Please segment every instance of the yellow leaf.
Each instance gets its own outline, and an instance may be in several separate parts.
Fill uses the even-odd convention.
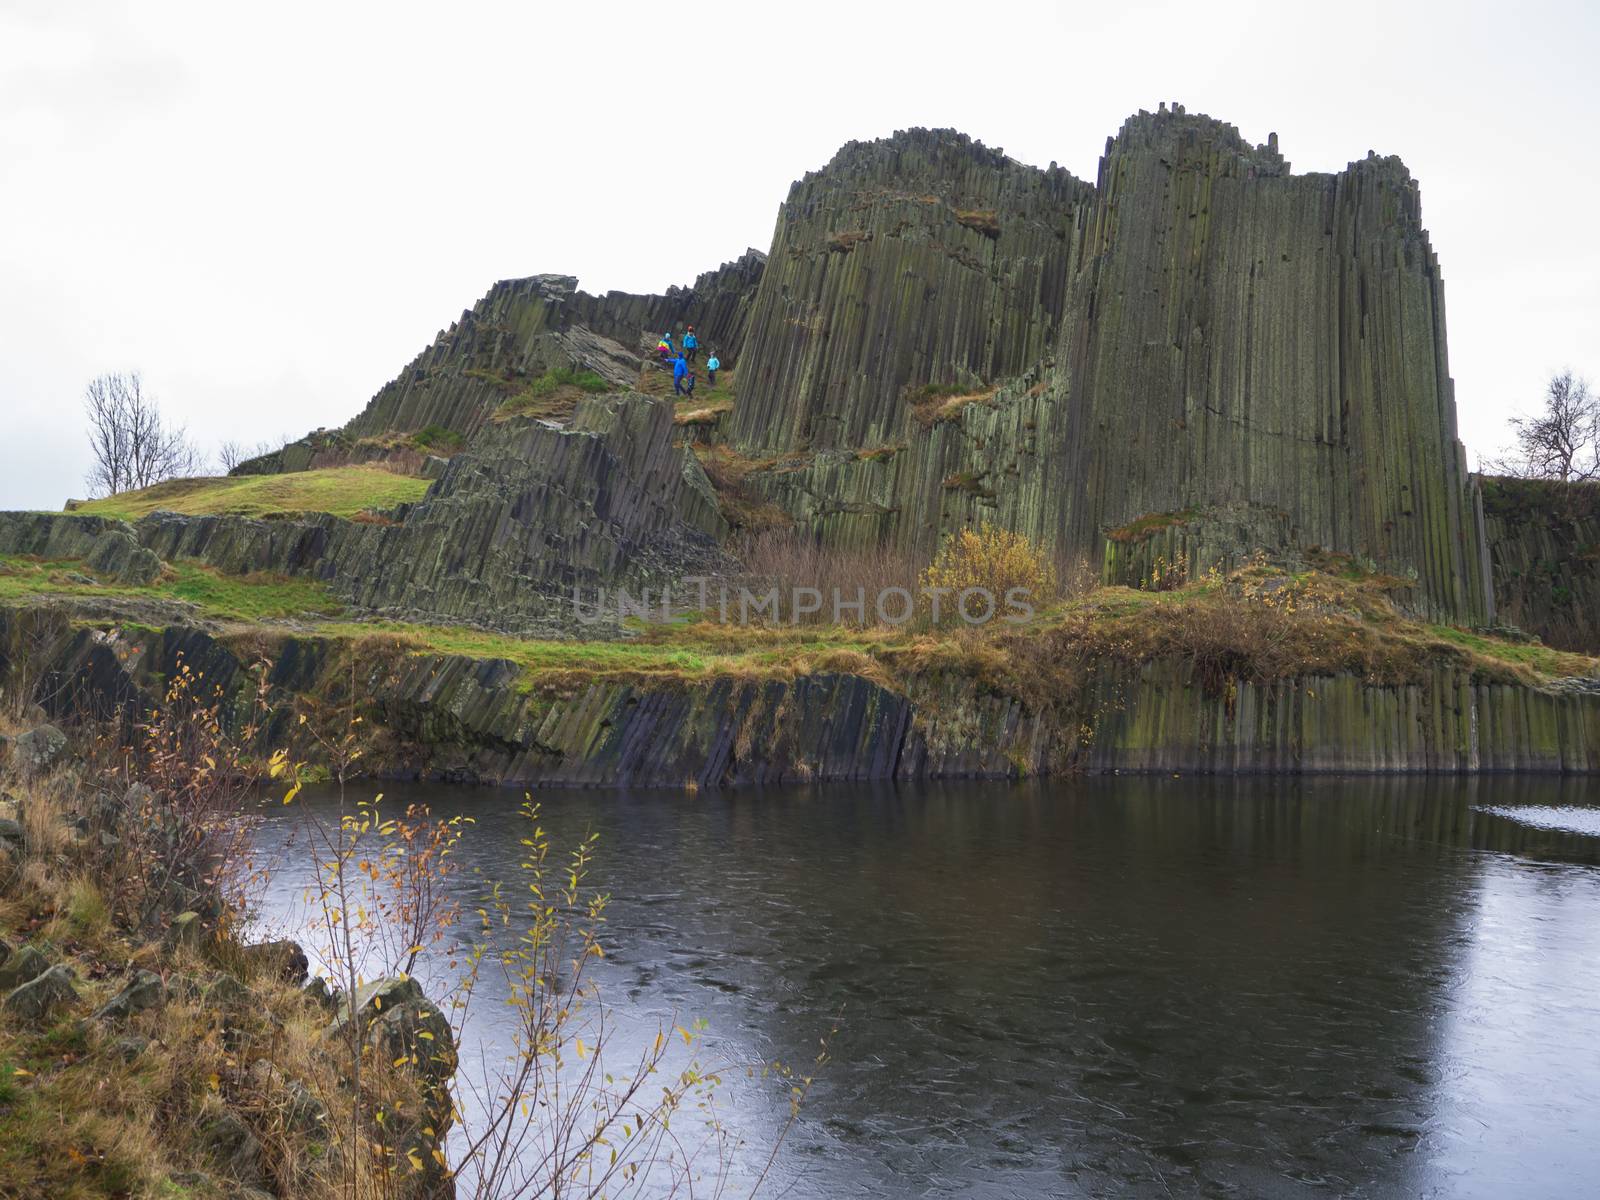
[[[414,1172],[419,1172],[423,1170],[423,1160],[412,1150],[407,1150],[407,1157]]]
[[[18,1067],[13,1069],[13,1075],[16,1077],[28,1077],[32,1075],[32,1072],[24,1068]]]
[[[576,1051],[580,1060],[586,1058],[587,1054],[587,1050],[583,1039],[580,1038],[576,1040]]]

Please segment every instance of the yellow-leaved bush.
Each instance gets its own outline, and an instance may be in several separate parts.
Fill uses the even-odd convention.
[[[1056,570],[1043,549],[1024,535],[985,524],[975,528],[969,527],[947,535],[932,563],[923,572],[924,605],[932,612],[929,594],[944,589],[949,597],[939,606],[938,619],[941,625],[960,620],[961,596],[973,588],[993,596],[994,616],[1001,617],[1017,612],[1007,601],[1019,588],[1026,603],[1038,610],[1055,598],[1058,586]],[[982,612],[987,602],[975,597],[965,610],[972,615]]]

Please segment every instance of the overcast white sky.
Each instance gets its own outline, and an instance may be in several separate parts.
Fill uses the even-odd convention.
[[[1423,186],[1424,218],[1446,275],[1452,368],[1469,452],[1492,452],[1504,438],[1507,413],[1536,402],[1548,372],[1565,365],[1600,377],[1600,4],[1222,3],[824,3],[304,4],[0,2],[0,508],[54,508],[83,490],[82,385],[96,373],[134,368],[206,448],[340,424],[496,279],[549,271],[577,274],[586,289],[662,290],[755,245],[765,250],[790,181],[826,162],[841,143],[913,125],[955,126],[1027,163],[1058,163],[1091,180],[1105,140],[1131,112],[1170,99],[1234,123],[1254,142],[1275,130],[1296,171],[1338,169],[1372,149],[1401,155]]]

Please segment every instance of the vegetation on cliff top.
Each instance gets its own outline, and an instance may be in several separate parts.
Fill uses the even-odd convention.
[[[718,624],[715,611],[686,613],[670,624],[638,623],[628,640],[542,640],[462,627],[337,618],[338,603],[313,581],[270,576],[231,576],[183,562],[150,588],[98,584],[75,563],[0,559],[0,601],[52,596],[182,600],[197,605],[200,616],[248,625],[288,617],[313,618],[317,634],[340,639],[380,639],[400,654],[441,654],[508,661],[524,669],[524,688],[591,680],[694,683],[722,679],[777,679],[824,672],[851,673],[897,688],[927,670],[962,669],[1022,695],[1034,695],[1048,676],[1067,687],[1062,671],[1081,672],[1095,663],[1140,663],[1163,659],[1189,661],[1203,680],[1221,687],[1228,678],[1262,683],[1294,677],[1348,673],[1379,685],[1415,682],[1434,663],[1455,666],[1488,681],[1536,685],[1562,678],[1600,675],[1600,659],[1486,633],[1407,618],[1388,600],[1381,576],[1362,579],[1316,571],[1293,573],[1261,564],[1160,592],[1078,584],[1026,624],[931,628],[925,611],[908,625],[790,624]]]
[[[264,573],[229,575],[207,566],[182,561],[169,567],[165,575],[147,587],[105,583],[94,577],[83,562],[0,557],[0,601],[52,596],[76,598],[113,598],[180,601],[198,606],[199,616],[220,620],[253,622],[316,614],[333,615],[341,609],[340,604],[319,582]]]
[[[400,504],[420,500],[430,486],[428,480],[400,474],[377,466],[358,465],[273,475],[232,476],[177,479],[82,504],[75,512],[132,521],[161,510],[188,515],[236,515],[261,518],[303,513],[325,513],[350,519],[366,512],[388,510]]]

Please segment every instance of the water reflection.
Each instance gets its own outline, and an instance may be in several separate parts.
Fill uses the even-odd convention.
[[[624,1009],[624,1037],[650,1039],[658,1021],[683,1014],[707,1018],[718,1050],[743,1060],[806,1061],[836,1009],[846,1013],[830,1066],[782,1153],[773,1192],[799,1196],[1568,1195],[1585,1189],[1600,1161],[1594,1135],[1600,1073],[1591,1048],[1600,1029],[1600,838],[1511,818],[1527,807],[1583,809],[1593,787],[1584,781],[1415,779],[1189,780],[1123,778],[1009,787],[843,788],[714,795],[541,793],[546,824],[566,843],[591,827],[602,835],[597,884],[614,894],[602,984]],[[510,875],[517,857],[517,795],[420,785],[390,790],[392,799],[477,818],[464,850],[486,878]],[[736,1170],[749,1180],[785,1115],[778,1093],[733,1081],[731,1120],[753,1143]],[[292,869],[278,879],[268,907],[288,915],[299,885]]]

